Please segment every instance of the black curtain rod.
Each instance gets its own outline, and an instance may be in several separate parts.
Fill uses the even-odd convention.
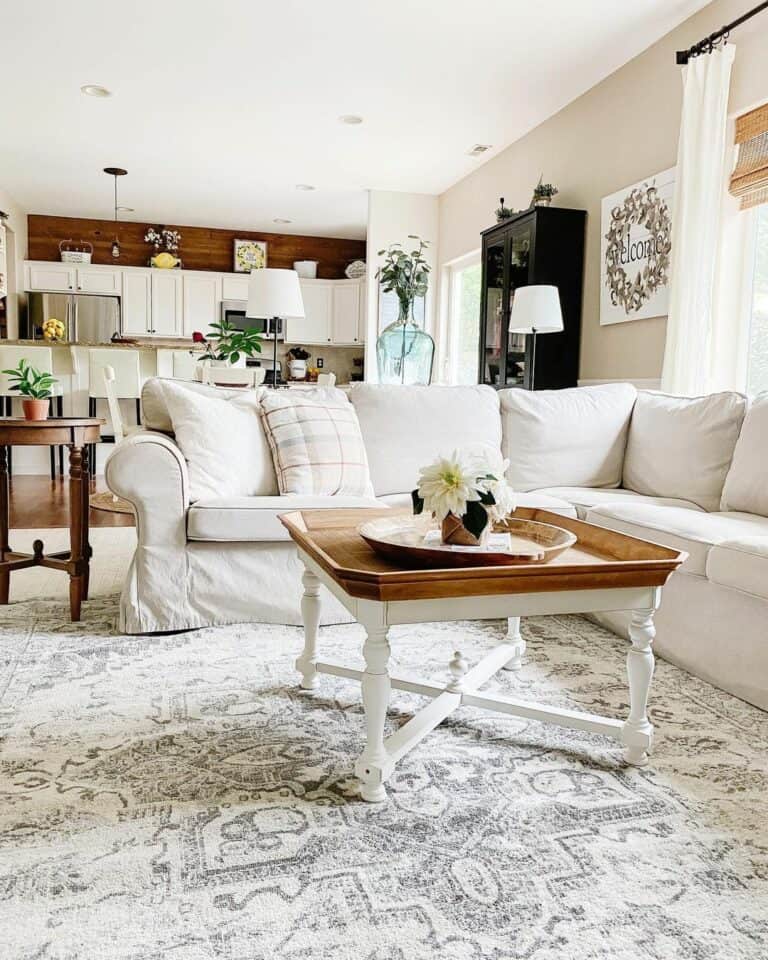
[[[727,40],[731,31],[764,10],[768,8],[768,0],[766,0],[739,17],[731,23],[724,26],[707,37],[685,50],[676,52],[676,64],[681,65],[686,65],[690,58],[706,53],[711,53],[721,40]]]

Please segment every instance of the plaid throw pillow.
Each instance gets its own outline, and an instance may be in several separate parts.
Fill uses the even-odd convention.
[[[273,392],[263,396],[261,407],[266,436],[270,445],[279,488],[281,494],[374,496],[367,458],[354,406],[347,401],[313,400],[285,392]]]

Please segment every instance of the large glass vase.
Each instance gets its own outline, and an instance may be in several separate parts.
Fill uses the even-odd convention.
[[[428,385],[431,380],[435,346],[432,337],[417,325],[410,311],[401,306],[398,318],[381,332],[376,342],[376,352],[379,382],[386,384],[399,384],[408,385],[419,384]]]

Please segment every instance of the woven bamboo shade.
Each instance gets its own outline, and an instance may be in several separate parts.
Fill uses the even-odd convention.
[[[729,189],[731,194],[741,199],[740,208],[744,209],[768,202],[768,103],[738,118],[736,122],[735,142],[738,146],[738,156],[735,168],[731,176]]]

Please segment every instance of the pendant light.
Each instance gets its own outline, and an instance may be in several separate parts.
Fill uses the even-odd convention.
[[[106,167],[103,172],[114,178],[114,209],[115,231],[115,237],[112,243],[111,250],[112,257],[116,259],[120,257],[120,246],[117,233],[118,213],[119,209],[118,204],[118,186],[117,188],[118,177],[127,175],[127,170],[116,167]]]

